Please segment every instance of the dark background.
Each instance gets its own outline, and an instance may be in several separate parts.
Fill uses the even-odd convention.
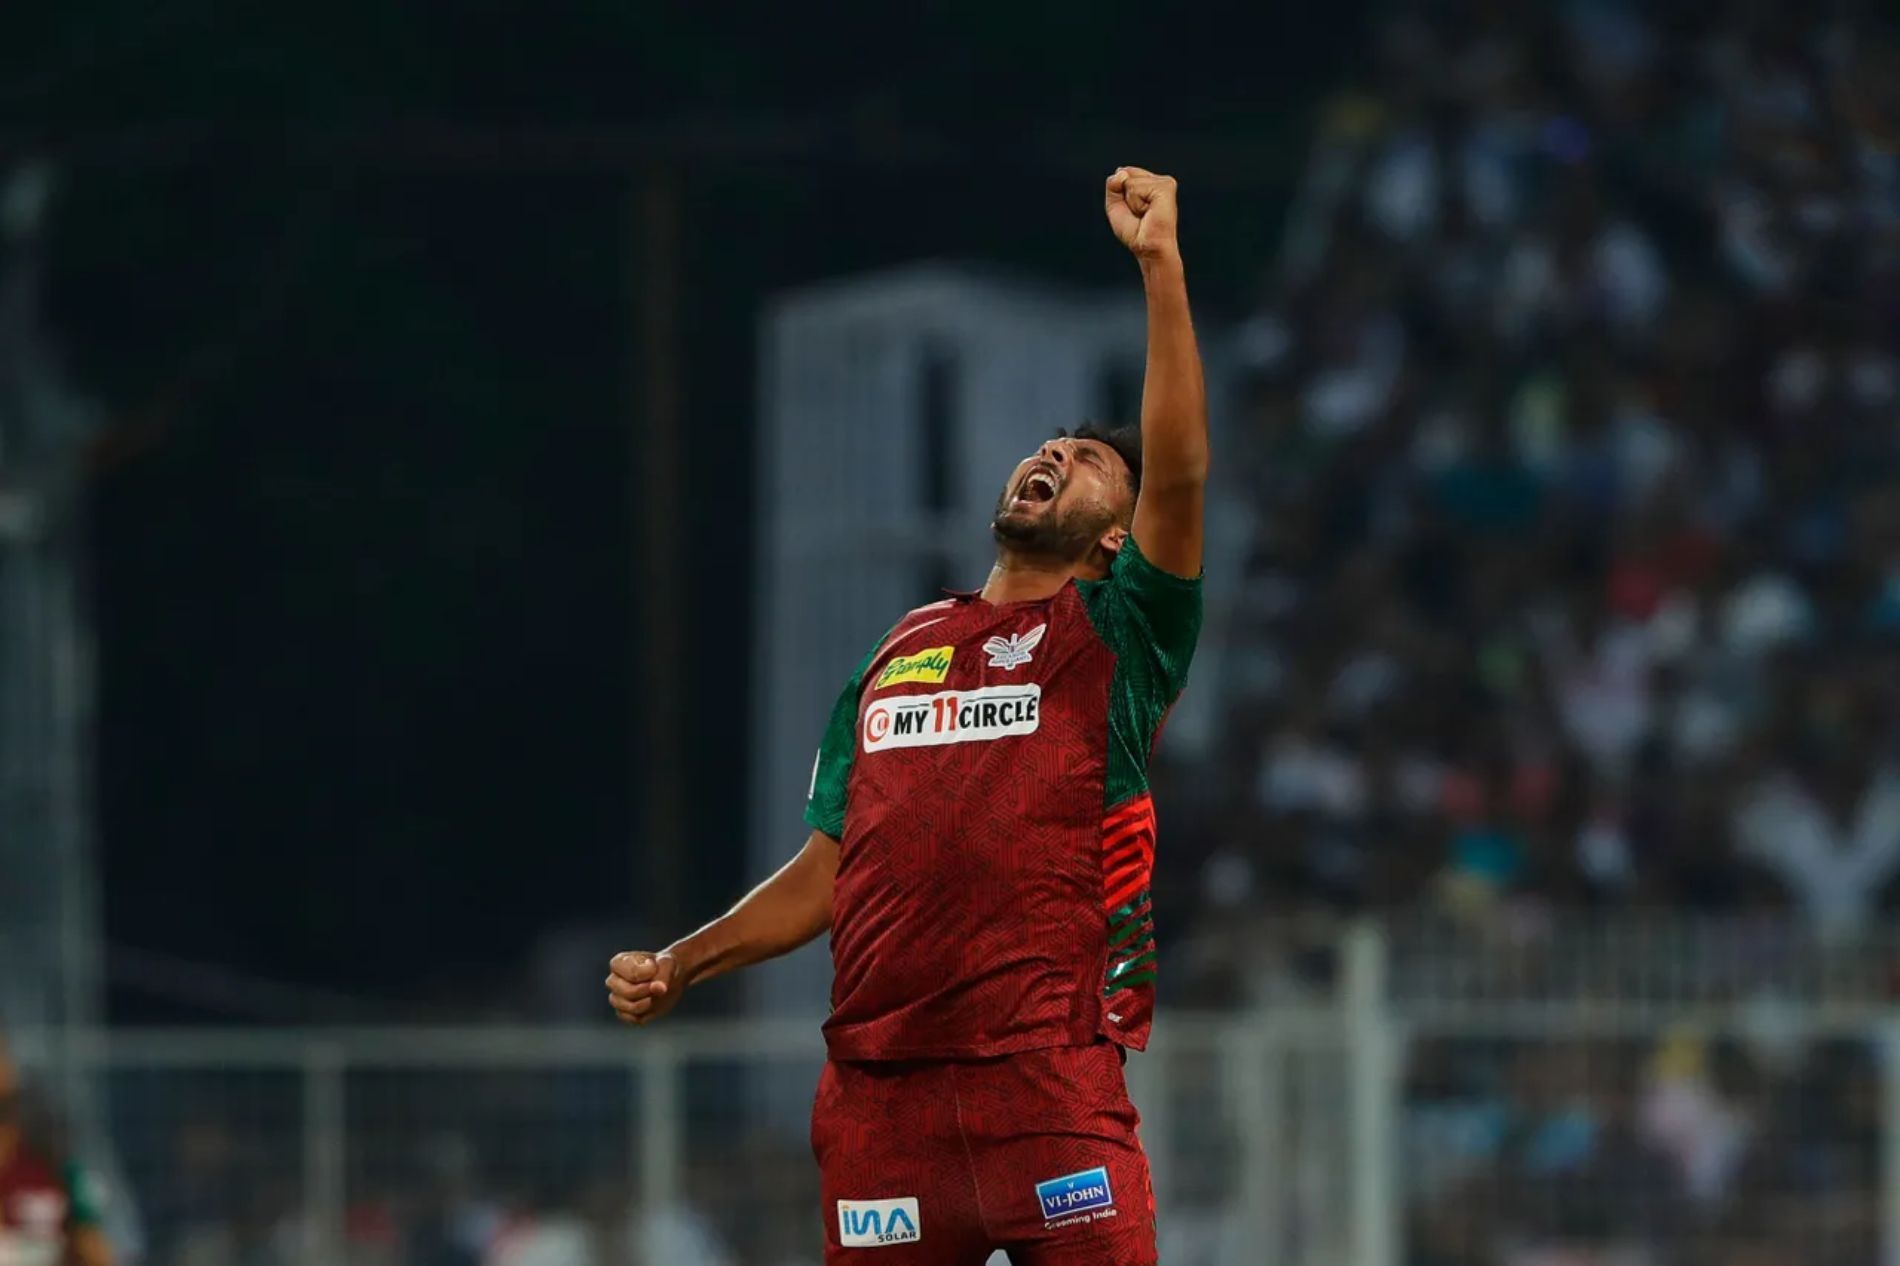
[[[1158,4],[903,5],[855,14],[638,3],[335,6],[88,2],[8,7],[0,19],[0,158],[47,155],[61,170],[50,255],[52,316],[77,378],[111,417],[94,458],[91,525],[102,682],[98,806],[110,941],[397,1004],[479,1001],[501,988],[546,928],[581,920],[678,931],[744,885],[744,751],[715,722],[747,708],[753,328],[761,299],[804,281],[926,257],[976,258],[1039,277],[1107,285],[1129,277],[1099,218],[1100,175],[1130,161],[1182,175],[1196,298],[1213,317],[1239,311],[1264,268],[1318,88],[1349,78],[1360,4],[1187,21]],[[684,601],[667,613],[691,691],[680,839],[643,839],[642,659],[653,613],[641,561],[642,499],[666,477],[687,484],[660,543],[681,562]],[[653,372],[677,375],[685,441],[677,469],[647,459],[642,427]],[[643,283],[656,266],[674,269],[673,365],[649,366],[635,333]],[[679,235],[653,241],[637,210],[658,181],[681,209]],[[178,1014],[119,977],[115,1015]],[[692,858],[671,888],[644,882],[660,849]]]

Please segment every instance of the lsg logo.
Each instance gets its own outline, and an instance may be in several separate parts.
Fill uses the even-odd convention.
[[[871,1201],[838,1201],[841,1246],[846,1247],[870,1247],[917,1241],[921,1238],[918,1199],[910,1197]]]

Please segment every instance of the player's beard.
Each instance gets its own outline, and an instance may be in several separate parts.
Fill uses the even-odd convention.
[[[1012,515],[1009,508],[1013,499],[1011,490],[1006,489],[999,500],[991,526],[993,535],[1000,547],[1014,554],[1071,563],[1081,560],[1114,523],[1114,516],[1104,508],[1083,504],[1068,506],[1053,505],[1043,512],[1031,515]]]

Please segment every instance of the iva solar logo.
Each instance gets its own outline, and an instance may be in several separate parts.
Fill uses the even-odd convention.
[[[1113,1215],[1114,1200],[1105,1166],[1092,1169],[1038,1183],[1035,1189],[1046,1221],[1066,1224],[1071,1221],[1086,1221]]]
[[[918,1241],[921,1237],[918,1199],[912,1197],[870,1201],[838,1201],[840,1240],[842,1247],[872,1247]]]

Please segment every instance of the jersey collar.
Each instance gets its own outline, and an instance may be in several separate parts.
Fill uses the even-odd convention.
[[[997,604],[1002,608],[1012,608],[1038,606],[1054,602],[1072,585],[1077,582],[1071,576],[1061,589],[1045,598]],[[947,598],[961,605],[982,601],[982,590],[963,590],[944,588],[939,590]]]

